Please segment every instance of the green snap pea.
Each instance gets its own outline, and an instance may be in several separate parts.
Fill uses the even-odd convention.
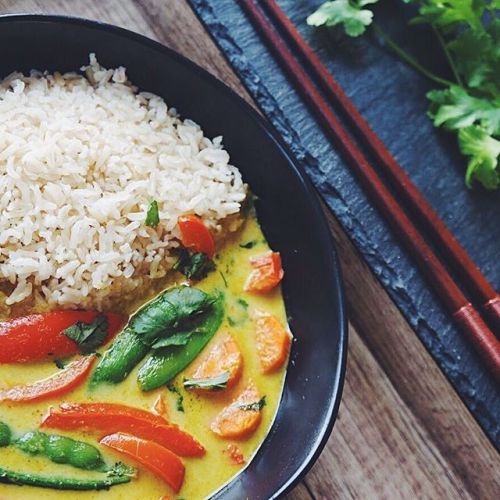
[[[73,447],[72,454],[72,465],[78,468],[90,470],[105,470],[105,465],[98,449],[84,442],[77,442]]]
[[[19,449],[31,455],[41,455],[46,457],[55,463],[62,464],[67,464],[77,468],[89,470],[106,470],[105,464],[98,449],[88,443],[77,441],[67,437],[58,435],[51,435],[36,431],[32,431],[25,434],[15,442],[15,446]]]
[[[29,454],[34,455],[44,454],[46,447],[48,439],[46,434],[40,432],[32,431],[33,432],[28,432],[15,441],[16,448]]]
[[[0,422],[0,447],[4,447],[9,445],[11,441],[11,431],[8,425],[3,422]]]
[[[110,475],[104,478],[90,479],[83,479],[36,475],[38,474],[27,473],[14,471],[0,467],[0,483],[12,484],[21,486],[26,485],[62,490],[99,490],[108,489],[113,486],[130,482],[131,478],[129,475]]]
[[[169,289],[139,310],[131,319],[127,327],[120,333],[111,346],[102,356],[91,378],[91,388],[101,383],[118,383],[124,380],[130,372],[147,354],[151,350],[151,346],[159,339],[173,335],[177,329],[185,329],[202,314],[212,310],[214,300],[212,296],[196,288],[185,286],[180,286]]]
[[[71,462],[73,455],[73,445],[74,441],[72,439],[62,436],[52,435],[48,437],[46,447],[44,451],[44,455],[52,461],[56,463],[62,464],[66,464]]]
[[[131,328],[126,327],[118,336],[109,349],[105,351],[92,375],[90,382],[91,388],[101,383],[109,383],[116,384],[121,382],[128,376],[130,372],[147,354],[150,348],[140,340],[136,333]]]
[[[192,335],[185,334],[188,338],[186,345],[172,346],[154,351],[139,370],[138,379],[139,386],[145,391],[149,391],[157,388],[167,383],[171,380],[194,360],[214,335],[220,326],[224,315],[224,302],[223,297],[221,294],[213,304],[213,309],[206,317],[202,323],[195,326]]]

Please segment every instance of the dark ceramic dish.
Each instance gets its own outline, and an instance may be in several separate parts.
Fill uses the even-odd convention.
[[[269,499],[288,491],[305,473],[317,458],[331,431],[340,401],[345,367],[347,333],[340,272],[335,249],[316,196],[300,167],[291,156],[273,129],[264,121],[237,95],[205,71],[176,53],[153,41],[126,30],[92,21],[54,16],[15,15],[0,17],[0,79],[15,70],[26,71],[34,69],[57,71],[72,71],[87,63],[89,52],[95,52],[100,63],[107,67],[125,66],[130,79],[140,88],[160,95],[184,116],[192,118],[201,125],[208,136],[222,135],[233,163],[239,167],[252,190],[258,197],[257,208],[260,221],[272,247],[281,252],[285,269],[284,294],[291,327],[295,338],[283,396],[276,420],[262,447],[246,470],[214,496],[218,499]]]

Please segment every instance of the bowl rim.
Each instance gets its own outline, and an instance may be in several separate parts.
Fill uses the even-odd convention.
[[[328,275],[336,294],[338,306],[338,322],[337,326],[339,337],[337,348],[339,362],[332,376],[332,389],[328,396],[328,406],[325,417],[307,456],[303,458],[299,467],[269,498],[276,498],[289,492],[301,481],[314,464],[323,450],[329,438],[336,420],[343,391],[347,360],[348,329],[344,289],[340,264],[337,250],[316,190],[302,166],[278,132],[274,125],[255,110],[243,97],[217,77],[187,57],[155,40],[129,29],[105,22],[88,18],[63,14],[25,13],[0,14],[0,23],[15,21],[23,21],[59,24],[58,23],[82,25],[106,31],[116,35],[134,40],[169,57],[190,68],[199,78],[208,82],[219,91],[227,95],[246,114],[257,123],[259,127],[275,145],[284,157],[300,183],[314,216],[322,246],[330,255]],[[213,494],[218,495],[239,476],[239,473]],[[281,408],[282,400],[278,406],[277,415]],[[265,440],[272,430],[272,426]],[[212,38],[211,33],[206,33]]]

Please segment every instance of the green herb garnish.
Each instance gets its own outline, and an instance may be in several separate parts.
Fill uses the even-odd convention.
[[[249,306],[248,302],[241,298],[239,298],[231,304],[230,309],[230,314],[227,315],[228,324],[232,327],[244,324],[248,319],[248,310]]]
[[[402,0],[418,7],[418,15],[411,20],[409,24],[429,24],[434,31],[439,49],[444,53],[454,79],[449,80],[433,73],[419,63],[412,55],[408,53],[379,26],[372,22],[374,13],[364,7],[379,0],[335,0],[326,2],[307,18],[308,24],[315,26],[343,26],[346,33],[351,36],[361,35],[370,24],[386,45],[408,64],[441,87],[426,93],[431,105],[428,114],[436,127],[442,127],[457,134],[460,151],[469,158],[465,179],[466,186],[471,187],[474,179],[490,190],[500,188],[500,170],[498,164],[500,153],[500,11],[498,0]]]
[[[112,467],[112,468],[107,471],[107,475],[111,477],[116,476],[123,476],[134,477],[136,474],[136,470],[132,467],[120,461],[121,462],[116,462]]]
[[[243,308],[248,309],[249,305],[247,301],[242,298],[239,298],[237,301]]]
[[[63,369],[65,368],[65,364],[63,360],[59,359],[55,359],[54,362],[57,368],[59,369]]]
[[[266,406],[266,396],[263,396],[259,401],[252,403],[246,404],[242,404],[238,405],[238,408],[243,410],[246,411],[261,411],[264,406]]]
[[[164,336],[186,330],[204,314],[209,313],[213,308],[215,298],[196,288],[185,286],[172,288],[157,297],[140,309],[131,319],[128,326],[140,337],[141,342],[147,345],[152,345]]]
[[[148,206],[145,222],[145,225],[152,227],[156,227],[159,223],[160,222],[159,213],[159,209],[157,201],[153,199],[154,200],[151,200]]]
[[[322,26],[320,25],[333,26],[342,24],[347,34],[354,37],[358,36],[364,33],[367,26],[371,24],[373,16],[371,11],[363,8],[365,5],[377,3],[378,0],[337,0],[325,2],[316,11],[307,18],[307,23],[312,26]]]
[[[67,328],[62,333],[78,344],[81,352],[84,354],[89,354],[93,352],[103,344],[108,334],[108,321],[105,315],[99,314],[92,323],[88,324],[79,321],[73,325]]]
[[[186,345],[154,350],[151,355],[141,367],[138,373],[138,379],[139,387],[145,391],[153,390],[170,382],[195,359],[219,328],[224,316],[224,295],[215,289],[212,295],[207,296],[210,308],[193,317],[186,323],[177,323],[175,333],[191,330],[195,331]]]
[[[187,344],[193,335],[198,332],[195,330],[190,330],[188,331],[178,332],[168,337],[160,339],[152,345],[152,349],[160,349],[165,347],[174,346],[182,346]]]
[[[195,379],[184,379],[183,385],[185,389],[200,389],[214,391],[218,391],[226,389],[230,374],[229,372],[225,372],[215,377]]]
[[[205,278],[207,274],[215,269],[215,266],[212,260],[204,253],[193,253],[185,249],[181,249],[178,260],[174,265],[173,268],[183,274],[189,279],[198,280]]]
[[[221,271],[219,271],[219,273],[221,276],[224,283],[224,285],[227,289],[228,286],[228,283],[224,273]]]
[[[176,406],[177,411],[182,412],[184,412],[184,408],[183,403],[184,398],[179,389],[173,384],[167,384],[167,389],[171,392],[177,395]]]
[[[254,240],[238,245],[242,248],[247,249],[252,249],[258,242]]]

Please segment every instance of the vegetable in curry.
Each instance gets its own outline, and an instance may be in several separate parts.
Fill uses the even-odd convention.
[[[2,318],[0,335],[0,498],[66,498],[66,490],[77,490],[80,498],[175,498],[179,495],[190,499],[207,497],[225,484],[248,464],[269,430],[279,404],[291,341],[279,284],[283,277],[280,254],[270,251],[254,215],[250,214],[240,230],[218,245],[200,219],[190,214],[178,219],[182,245],[174,270],[164,279],[143,290],[143,297],[126,297],[110,311],[32,311],[24,317]],[[156,219],[152,202],[147,223],[153,224]]]

